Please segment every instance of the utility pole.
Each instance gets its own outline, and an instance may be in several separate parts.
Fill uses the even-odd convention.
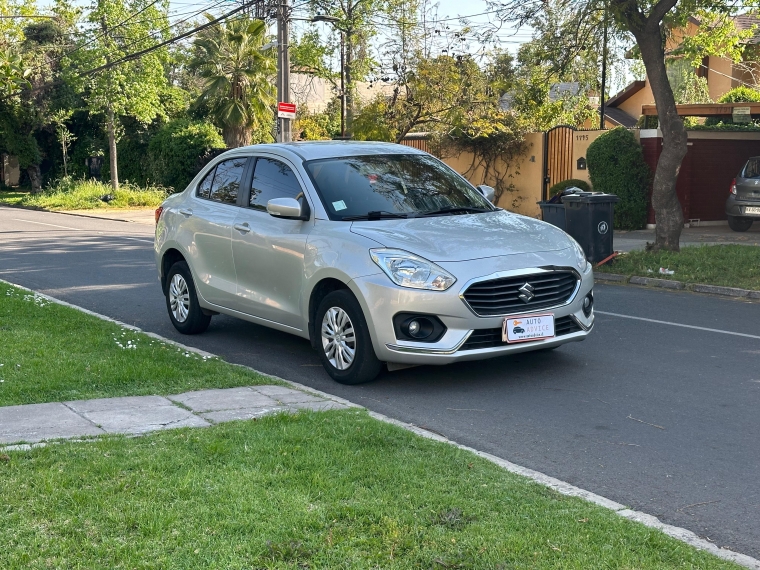
[[[341,139],[346,139],[346,99],[345,76],[345,43],[344,32],[340,30],[340,90],[341,112]]]
[[[290,9],[289,0],[281,0],[277,13],[277,48],[278,52],[277,71],[277,90],[278,102],[290,103],[290,68],[289,45],[289,29]],[[291,127],[291,119],[277,117],[277,142],[291,142],[292,138]]]
[[[605,130],[605,96],[606,82],[607,60],[607,40],[608,30],[607,17],[608,11],[606,3],[605,6],[604,12],[603,33],[602,64],[601,88],[600,99],[600,130]]]

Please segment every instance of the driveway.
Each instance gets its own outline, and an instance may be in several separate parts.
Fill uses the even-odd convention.
[[[760,304],[714,297],[607,285],[596,285],[597,321],[595,332],[585,342],[568,345],[548,354],[528,354],[444,367],[420,367],[382,375],[375,383],[353,387],[337,385],[327,376],[307,341],[231,318],[216,316],[206,334],[183,338],[170,326],[153,264],[151,227],[144,225],[5,208],[0,208],[0,277],[220,355],[230,361],[243,364],[335,394],[392,417],[428,428],[452,439],[569,482],[691,530],[719,544],[755,557],[760,556],[760,493],[755,482],[760,466]]]

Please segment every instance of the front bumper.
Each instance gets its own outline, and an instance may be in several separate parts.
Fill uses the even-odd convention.
[[[396,286],[382,273],[355,279],[350,285],[363,307],[377,357],[383,361],[402,364],[439,364],[482,359],[558,346],[570,342],[584,340],[594,326],[594,313],[586,317],[582,308],[584,298],[593,287],[593,272],[590,268],[582,277],[569,302],[560,306],[509,313],[509,317],[541,313],[554,313],[557,336],[549,339],[512,344],[502,343],[496,331],[501,329],[505,315],[482,317],[475,314],[459,296],[470,282],[462,279],[447,291],[441,292],[415,290]],[[391,317],[400,312],[436,315],[448,329],[437,342],[417,342],[397,339]],[[530,273],[531,269],[524,269],[525,273]]]

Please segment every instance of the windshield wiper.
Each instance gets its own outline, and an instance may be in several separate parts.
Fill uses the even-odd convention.
[[[343,221],[369,220],[392,219],[402,218],[406,218],[409,216],[404,213],[398,213],[383,211],[371,211],[364,215],[359,215],[347,216],[342,218]]]
[[[465,206],[449,206],[437,210],[425,212],[420,215],[425,216],[442,215],[452,213],[478,213],[489,212],[493,210],[482,208],[471,207]]]

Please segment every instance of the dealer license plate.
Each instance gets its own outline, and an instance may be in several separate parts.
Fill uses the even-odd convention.
[[[554,320],[554,314],[539,314],[516,317],[509,317],[504,319],[502,333],[502,340],[509,343],[514,343],[532,341],[555,337]]]
[[[760,214],[760,207],[745,207],[744,209],[744,213],[747,214]]]

